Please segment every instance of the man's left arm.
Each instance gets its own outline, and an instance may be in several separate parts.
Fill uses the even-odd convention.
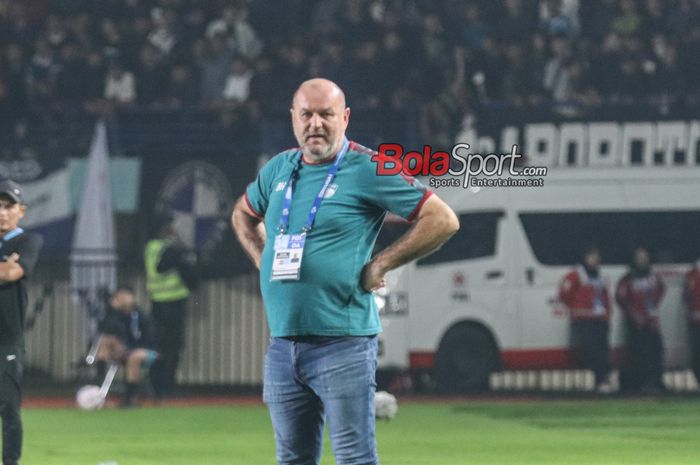
[[[362,287],[368,292],[384,286],[384,274],[402,265],[436,250],[459,230],[459,220],[451,208],[436,195],[431,195],[420,208],[412,226],[407,233],[394,243],[375,256],[371,261],[366,264],[362,272],[361,279]]]
[[[37,261],[40,249],[43,241],[40,236],[32,234],[26,236],[15,250],[4,261],[0,262],[0,283],[6,283],[18,281],[28,274],[32,272]]]

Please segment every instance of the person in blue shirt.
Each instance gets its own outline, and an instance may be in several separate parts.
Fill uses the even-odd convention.
[[[378,465],[375,436],[374,401],[377,344],[376,335],[382,330],[372,292],[383,286],[385,273],[438,248],[460,228],[456,215],[446,204],[412,177],[402,175],[380,176],[372,158],[376,153],[344,137],[351,111],[346,107],[344,93],[334,82],[317,78],[303,82],[294,95],[291,111],[292,127],[300,147],[279,153],[265,165],[233,208],[232,226],[241,245],[261,273],[261,291],[272,338],[265,358],[263,398],[269,409],[275,434],[278,464],[319,464],[323,432],[326,421],[337,464]],[[371,253],[387,210],[413,222],[412,227],[402,238],[372,258]]]
[[[154,344],[153,330],[150,318],[137,305],[133,289],[128,286],[121,286],[111,295],[109,308],[104,318],[98,326],[102,336],[96,358],[101,361],[113,363],[123,363],[126,369],[126,389],[120,405],[124,407],[129,407],[134,405],[138,385],[143,375],[142,371],[149,368],[157,357],[157,353],[153,350]]]

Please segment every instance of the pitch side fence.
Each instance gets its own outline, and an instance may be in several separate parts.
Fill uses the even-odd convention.
[[[252,273],[229,278],[204,281],[188,301],[186,341],[178,377],[180,383],[191,385],[259,386],[262,382],[263,359],[269,336],[259,289],[258,276]],[[89,341],[85,333],[86,307],[71,289],[68,264],[42,265],[31,279],[29,313],[30,320],[38,308],[42,310],[36,317],[35,325],[27,334],[27,364],[48,374],[56,381],[69,383],[77,378],[79,363],[87,353]],[[587,370],[553,370],[543,371],[502,372],[491,375],[491,390],[498,392],[585,392],[594,390],[593,375]],[[699,388],[690,370],[665,372],[664,379],[669,391],[694,392]],[[135,289],[138,301],[144,308],[148,309],[144,277],[140,269],[119,270],[117,282],[131,284]],[[100,263],[93,264],[95,276],[101,274]],[[613,373],[612,383],[617,384],[617,373]]]
[[[178,377],[180,383],[191,384],[250,386],[261,384],[264,352],[269,338],[262,302],[259,296],[257,276],[251,274],[225,279],[219,279],[203,282],[187,303],[186,340]],[[26,335],[27,365],[47,373],[56,381],[70,382],[77,376],[80,362],[87,353],[90,341],[85,329],[86,314],[90,311],[71,288],[67,265],[43,267],[31,278],[29,310],[30,319],[38,305],[42,308],[33,327]],[[140,270],[136,272],[120,272],[117,282],[135,287],[138,302],[148,311],[144,277]],[[95,274],[100,273],[100,264],[93,264]]]

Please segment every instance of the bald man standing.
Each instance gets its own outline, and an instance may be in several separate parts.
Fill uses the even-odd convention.
[[[457,217],[447,205],[410,176],[377,176],[372,151],[344,137],[350,116],[342,90],[332,82],[321,78],[303,82],[294,95],[291,111],[292,125],[299,147],[279,153],[266,164],[236,204],[231,220],[239,242],[261,273],[261,289],[272,339],[265,358],[263,398],[269,409],[275,433],[277,462],[281,465],[317,465],[320,459],[324,422],[328,423],[329,436],[338,465],[377,465],[374,410],[377,334],[382,330],[372,291],[383,286],[386,272],[439,248],[459,227]],[[370,256],[387,210],[413,222],[410,231],[375,257]]]

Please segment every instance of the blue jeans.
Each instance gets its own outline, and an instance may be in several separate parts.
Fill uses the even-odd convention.
[[[281,465],[318,465],[321,453],[324,424],[327,419],[330,440],[338,465],[378,465],[375,436],[375,406],[374,402],[377,347],[377,336],[365,337],[310,337],[272,338],[265,358],[263,398],[268,406],[275,434],[277,462]]]

